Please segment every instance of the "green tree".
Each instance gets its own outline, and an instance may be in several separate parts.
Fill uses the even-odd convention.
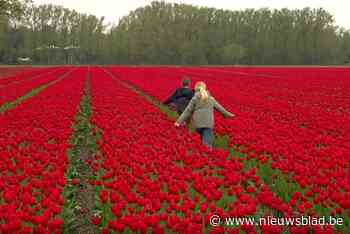
[[[228,45],[223,47],[222,50],[222,54],[223,60],[222,60],[224,64],[238,64],[242,58],[246,55],[246,49],[243,47],[235,43],[232,43]]]
[[[29,1],[27,0],[0,0],[0,16],[5,16],[9,18],[14,18],[19,19],[22,15],[26,5]]]
[[[313,9],[309,8],[290,10],[291,9],[272,10],[267,8],[239,10],[235,11],[196,6],[185,4],[173,4],[162,1],[155,1],[148,5],[132,11],[110,27],[105,22],[104,18],[99,18],[93,15],[84,14],[55,5],[36,5],[24,0],[14,0],[6,1],[0,0],[0,63],[7,63],[14,62],[18,56],[31,56],[33,63],[50,64],[77,63],[146,64],[186,64],[190,65],[207,64],[281,64],[343,64],[349,59],[350,49],[349,30],[338,28],[334,23],[333,16],[323,9]],[[23,17],[8,17],[22,14]]]

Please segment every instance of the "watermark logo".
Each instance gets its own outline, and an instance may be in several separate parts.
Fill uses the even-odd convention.
[[[217,227],[221,225],[221,219],[219,215],[214,215],[210,217],[210,225],[214,227]]]

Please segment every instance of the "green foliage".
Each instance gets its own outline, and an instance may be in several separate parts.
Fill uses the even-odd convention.
[[[229,137],[228,135],[220,136],[221,135],[216,135],[214,140],[213,145],[216,148],[221,148],[225,150],[228,150],[229,148]]]
[[[341,50],[340,47],[350,43],[345,40],[346,30],[342,29],[343,33],[335,26],[333,17],[323,9],[314,9],[306,8],[298,10],[283,9],[279,10],[272,10],[265,8],[255,10],[251,9],[240,11],[219,10],[214,8],[199,7],[183,4],[173,4],[161,2],[153,2],[150,6],[139,8],[122,19],[119,24],[111,29],[112,33],[129,39],[128,44],[129,51],[125,51],[124,45],[119,48],[117,42],[115,50],[122,50],[126,63],[143,64],[188,64],[192,65],[205,64],[232,64],[236,63],[249,64],[343,64],[348,51]]]
[[[69,233],[70,229],[70,228],[73,224],[75,220],[74,216],[74,210],[76,206],[76,204],[75,197],[77,192],[77,188],[70,183],[70,182],[73,178],[77,176],[76,167],[78,166],[75,164],[71,164],[66,173],[66,178],[68,182],[65,186],[63,192],[62,196],[64,197],[64,205],[61,214],[62,219],[64,220],[63,233]],[[77,157],[76,153],[71,149],[70,148],[67,152],[70,162],[74,162],[74,158]]]
[[[80,104],[73,126],[72,125],[73,133],[70,140],[71,148],[68,149],[67,154],[69,158],[69,167],[66,172],[66,176],[67,182],[64,189],[63,195],[65,203],[61,213],[61,216],[64,222],[62,233],[72,233],[74,230],[74,223],[76,223],[77,215],[76,213],[79,212],[79,206],[77,201],[78,189],[87,188],[86,179],[82,180],[82,174],[92,169],[81,158],[82,151],[87,151],[92,154],[97,152],[98,148],[96,143],[99,136],[99,131],[90,123],[90,119],[92,112],[90,104],[90,90],[87,84],[85,91],[85,93],[81,100]],[[100,188],[96,188],[96,213],[100,212],[98,192]],[[71,182],[73,178],[77,178],[80,182],[78,186],[74,186]],[[98,175],[93,175],[91,179],[96,179]],[[94,131],[98,134],[93,134]]]
[[[246,49],[238,44],[232,43],[228,45],[224,47],[223,47],[222,51],[223,63],[228,64],[238,64],[241,59],[246,55]]]
[[[52,83],[42,85],[30,91],[24,95],[15,100],[16,101],[11,102],[7,102],[1,105],[0,106],[0,114],[10,109],[14,108],[21,103],[30,98],[36,95],[46,88],[51,84],[54,82],[50,82]]]
[[[18,57],[30,57],[34,63],[43,64],[63,64],[68,63],[72,64],[83,63],[92,63],[97,62],[97,57],[102,57],[103,51],[107,48],[103,48],[102,45],[108,45],[105,42],[106,34],[104,34],[106,26],[104,23],[104,17],[98,18],[92,15],[81,14],[63,7],[50,4],[37,6],[32,4],[27,4],[24,12],[24,16],[14,24],[6,21],[6,38],[2,41],[0,36],[0,63],[15,63]]]
[[[34,63],[45,64],[83,63],[114,64],[182,64],[195,65],[218,64],[244,64],[273,65],[278,64],[307,65],[318,64],[323,65],[342,64],[350,62],[350,34],[349,30],[337,27],[334,23],[333,16],[324,9],[290,9],[273,10],[266,8],[235,11],[203,7],[197,7],[185,4],[174,4],[154,1],[150,5],[136,9],[121,19],[118,23],[108,27],[103,18],[84,14],[55,5],[42,5],[22,4],[25,16],[13,23],[4,15],[0,17],[0,63],[15,63],[18,57],[30,57]],[[15,0],[9,1],[0,2],[20,2]]]
[[[24,5],[30,1],[26,0],[0,0],[0,16],[5,16],[11,18],[15,18],[19,19],[22,15],[24,11],[26,5]]]

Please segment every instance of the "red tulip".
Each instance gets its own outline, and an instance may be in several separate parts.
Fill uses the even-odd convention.
[[[101,221],[101,219],[97,216],[93,216],[91,219],[91,223],[97,226],[100,225]]]

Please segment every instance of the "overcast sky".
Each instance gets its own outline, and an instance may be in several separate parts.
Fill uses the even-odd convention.
[[[249,8],[259,8],[266,7],[279,9],[285,7],[292,9],[305,7],[318,8],[322,7],[328,11],[334,16],[337,25],[350,29],[350,0],[291,0],[287,1],[279,0],[245,0],[241,1],[227,0],[169,0],[165,2],[187,3],[199,6],[206,6],[231,10],[235,10]],[[34,0],[34,3],[39,4],[48,4],[50,3],[58,5],[62,5],[68,8],[77,10],[79,12],[93,14],[97,16],[105,16],[107,22],[117,22],[119,18],[127,14],[138,7],[144,6],[152,2],[152,0]]]

